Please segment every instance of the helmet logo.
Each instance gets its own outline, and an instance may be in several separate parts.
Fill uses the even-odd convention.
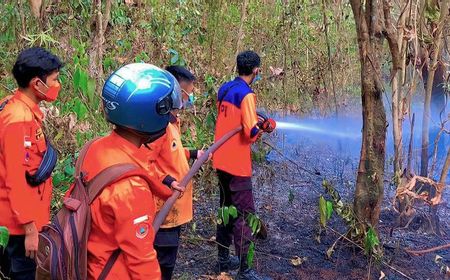
[[[105,107],[109,110],[115,110],[119,105],[119,103],[117,102],[108,100],[102,96],[103,102],[104,100]]]

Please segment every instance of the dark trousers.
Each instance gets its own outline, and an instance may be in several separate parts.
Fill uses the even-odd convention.
[[[255,213],[254,201],[252,191],[251,177],[245,177],[235,176],[224,171],[218,170],[219,185],[220,191],[220,207],[233,205],[237,208],[238,214],[237,219],[232,219],[231,216],[228,225],[220,224],[217,225],[216,241],[221,245],[218,245],[219,258],[228,256],[229,252],[229,247],[233,240],[237,255],[240,257],[241,263],[241,270],[247,268],[247,264],[246,259],[250,242],[254,240],[251,230],[246,221],[246,217],[248,213]]]
[[[36,264],[34,260],[29,258],[25,256],[25,250],[24,245],[25,235],[11,235],[7,246],[4,251],[0,246],[0,270],[3,275],[12,279],[13,280],[34,280],[36,271]]]
[[[160,266],[161,272],[162,280],[171,280],[173,272],[175,267],[180,238],[181,226],[172,228],[160,228],[155,236],[154,247],[157,253],[157,258]]]

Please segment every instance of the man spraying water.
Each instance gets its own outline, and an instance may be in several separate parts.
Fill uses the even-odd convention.
[[[252,174],[251,155],[251,144],[256,141],[262,132],[272,132],[275,124],[272,120],[262,115],[258,116],[256,112],[256,97],[250,85],[259,79],[260,63],[260,57],[254,51],[244,51],[237,56],[237,68],[239,75],[233,80],[222,85],[218,93],[218,115],[216,123],[215,140],[219,139],[228,132],[238,126],[242,126],[242,131],[235,135],[214,153],[213,160],[213,165],[217,172],[219,178],[220,198],[220,207],[234,205],[238,211],[238,217],[226,225],[222,224],[217,226],[218,258],[218,270],[223,271],[239,269],[239,274],[237,279],[252,280],[271,279],[260,275],[247,265],[247,256],[250,243],[253,239],[251,230],[247,224],[245,217],[250,213],[255,213],[251,178]],[[238,258],[229,256],[229,247],[234,237],[234,244]]]

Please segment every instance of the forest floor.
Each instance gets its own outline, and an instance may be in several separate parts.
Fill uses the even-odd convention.
[[[257,241],[254,263],[256,270],[275,279],[379,279],[384,274],[386,279],[447,279],[440,272],[441,266],[435,263],[436,254],[441,256],[444,263],[450,266],[450,250],[436,252],[420,256],[413,256],[405,252],[405,248],[421,249],[450,243],[450,196],[447,189],[439,209],[442,237],[422,231],[419,225],[413,221],[407,229],[396,229],[389,235],[397,216],[392,207],[392,199],[395,193],[394,187],[386,184],[379,226],[380,238],[383,244],[384,252],[383,260],[379,262],[369,260],[361,250],[344,240],[339,241],[331,258],[327,258],[326,252],[339,237],[337,232],[345,234],[346,228],[341,218],[334,214],[328,224],[330,228],[320,234],[320,243],[318,242],[319,224],[318,202],[320,195],[326,193],[321,185],[323,177],[329,180],[340,194],[344,201],[351,203],[353,198],[356,172],[359,156],[359,145],[353,141],[341,140],[338,151],[336,146],[312,139],[297,137],[286,140],[286,135],[279,135],[265,139],[273,143],[290,158],[295,159],[296,165],[274,150],[270,152],[265,163],[255,164],[253,181],[257,212],[268,227],[269,237],[262,241]],[[185,227],[182,233],[182,243],[180,247],[174,279],[231,279],[224,275],[218,276],[213,270],[216,261],[217,249],[215,242],[215,225],[218,202],[217,191],[211,194],[196,192],[194,221]],[[297,256],[305,260],[298,266],[292,265],[291,260]],[[321,176],[314,175],[299,169],[297,165],[301,168],[320,172]]]

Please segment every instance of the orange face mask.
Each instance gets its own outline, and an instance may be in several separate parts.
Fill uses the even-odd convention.
[[[37,89],[36,89],[39,94],[44,98],[42,99],[48,102],[52,102],[56,100],[59,94],[59,92],[61,88],[61,86],[59,82],[56,83],[56,85],[50,87],[45,84],[42,80],[40,80],[42,83],[47,89],[47,91],[45,93]]]

